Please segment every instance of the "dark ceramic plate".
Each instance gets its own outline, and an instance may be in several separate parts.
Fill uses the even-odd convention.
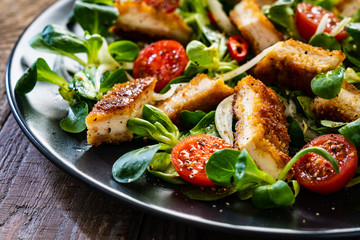
[[[117,146],[107,145],[95,148],[87,145],[85,134],[68,134],[60,129],[59,122],[66,114],[66,104],[57,92],[57,88],[44,83],[39,83],[31,93],[25,96],[21,96],[14,93],[14,88],[17,80],[25,70],[24,58],[33,63],[37,57],[44,57],[51,67],[54,62],[54,55],[37,52],[29,47],[28,42],[31,37],[42,30],[45,25],[52,23],[65,25],[74,2],[67,0],[57,2],[41,14],[23,33],[13,51],[8,64],[6,76],[6,88],[10,104],[14,114],[20,126],[31,141],[44,155],[63,170],[94,187],[123,201],[128,202],[141,209],[190,223],[230,232],[283,237],[289,236],[296,237],[314,236],[319,237],[339,237],[360,235],[360,188],[356,187],[327,196],[318,195],[302,190],[294,206],[267,210],[256,209],[250,201],[241,201],[234,197],[230,197],[222,201],[210,202],[193,201],[183,196],[177,186],[164,183],[146,174],[138,181],[130,184],[119,184],[114,181],[111,175],[112,165],[120,155],[136,147],[132,144],[125,144]]]

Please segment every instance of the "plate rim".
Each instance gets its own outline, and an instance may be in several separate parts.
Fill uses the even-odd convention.
[[[134,207],[138,207],[143,211],[166,218],[185,223],[190,226],[189,221],[198,227],[203,228],[210,226],[221,232],[228,232],[241,235],[264,236],[279,237],[314,237],[318,238],[329,237],[345,237],[360,236],[360,227],[352,228],[309,230],[304,230],[277,228],[242,225],[236,225],[200,218],[196,216],[179,212],[174,210],[154,206],[150,206],[145,203],[135,199],[117,190],[112,190],[108,187],[100,183],[93,180],[93,178],[86,177],[86,173],[82,174],[71,167],[55,156],[42,144],[40,140],[36,138],[29,127],[25,123],[25,121],[21,115],[15,96],[15,92],[11,88],[11,70],[13,58],[18,46],[29,27],[35,24],[39,18],[47,12],[57,8],[62,5],[74,3],[74,0],[65,0],[63,1],[57,1],[53,3],[37,15],[26,27],[22,32],[15,43],[9,56],[5,71],[5,89],[9,105],[17,123],[26,136],[30,141],[39,151],[43,155],[52,163],[66,173],[88,185],[108,195]]]

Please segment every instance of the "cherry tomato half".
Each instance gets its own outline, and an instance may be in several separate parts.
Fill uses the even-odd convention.
[[[147,4],[155,7],[156,8],[162,9],[167,13],[174,12],[179,5],[179,0],[141,0],[141,1],[146,3]]]
[[[241,61],[245,60],[248,50],[248,44],[245,39],[240,36],[233,36],[229,38],[227,42],[227,48],[228,46],[230,56],[235,60],[240,62]]]
[[[305,40],[309,41],[313,35],[314,35],[321,20],[325,14],[328,14],[328,22],[324,30],[325,33],[330,33],[332,30],[341,20],[336,16],[332,13],[326,10],[319,6],[315,6],[307,3],[302,3],[297,5],[296,15],[295,15],[297,31],[298,29],[300,36],[304,38]],[[336,40],[340,43],[347,35],[347,31],[343,30],[335,36]]]
[[[326,194],[335,192],[343,188],[353,177],[357,168],[358,160],[357,152],[355,146],[347,140],[344,136],[337,134],[328,134],[316,138],[303,147],[305,148],[314,146],[323,148],[326,150],[337,160],[339,167],[339,175],[335,172],[331,164],[319,155],[312,153],[307,154],[298,160],[294,166],[294,175],[299,184],[314,192]]]
[[[157,76],[157,83],[155,89],[156,93],[160,91],[173,79],[182,75],[185,69],[188,62],[188,58],[185,50],[179,42],[171,40],[161,40],[150,45],[141,50],[139,55],[137,59],[135,60],[133,70],[133,76],[136,78],[153,77]]]
[[[173,149],[171,155],[171,160],[174,167],[177,172],[182,178],[191,183],[202,186],[211,186],[215,185],[207,176],[205,170],[205,166],[211,155],[215,152],[221,149],[226,148],[231,148],[231,146],[224,141],[224,140],[214,136],[208,135],[193,135],[184,139],[177,144]]]

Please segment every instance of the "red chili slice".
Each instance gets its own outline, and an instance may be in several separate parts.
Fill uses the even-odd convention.
[[[241,61],[245,60],[248,50],[248,44],[245,39],[240,36],[233,36],[229,38],[227,42],[227,48],[228,46],[230,56],[235,60],[240,62]]]

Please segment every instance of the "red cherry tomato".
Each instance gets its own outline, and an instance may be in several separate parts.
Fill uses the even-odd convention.
[[[231,146],[221,139],[217,137],[209,135],[194,135],[186,138],[179,142],[173,149],[171,155],[171,160],[174,167],[177,172],[180,176],[187,181],[197,185],[204,186],[211,186],[215,185],[207,176],[205,170],[205,166],[210,157],[212,153],[224,148],[231,148]]]
[[[331,164],[319,155],[312,153],[307,154],[298,160],[294,166],[294,175],[299,184],[314,192],[326,194],[335,192],[343,188],[353,177],[357,168],[358,160],[357,152],[355,146],[347,140],[344,136],[337,134],[328,134],[316,138],[303,147],[305,148],[313,146],[321,147],[328,151],[337,161],[339,166],[339,175],[335,172]]]
[[[235,60],[240,62],[241,61],[245,60],[248,50],[248,44],[245,39],[240,36],[233,36],[229,38],[227,42],[227,48],[228,46],[230,56]]]
[[[157,83],[155,89],[156,93],[160,91],[173,79],[182,75],[188,62],[188,58],[185,50],[182,45],[178,42],[171,40],[161,40],[150,45],[141,50],[139,55],[137,59],[135,60],[133,70],[133,76],[136,78],[153,77],[157,76]]]
[[[141,0],[141,1],[146,3],[147,4],[155,7],[156,8],[162,9],[167,13],[174,12],[179,5],[179,0]]]
[[[297,5],[296,16],[295,14],[296,22],[296,27],[299,32],[300,36],[304,38],[305,40],[309,41],[313,35],[314,35],[321,20],[325,14],[328,14],[328,22],[324,30],[325,33],[330,33],[332,30],[341,20],[336,16],[332,13],[326,10],[319,6],[315,6],[307,3],[302,3]],[[347,35],[347,31],[343,30],[335,36],[336,40],[340,43]]]

